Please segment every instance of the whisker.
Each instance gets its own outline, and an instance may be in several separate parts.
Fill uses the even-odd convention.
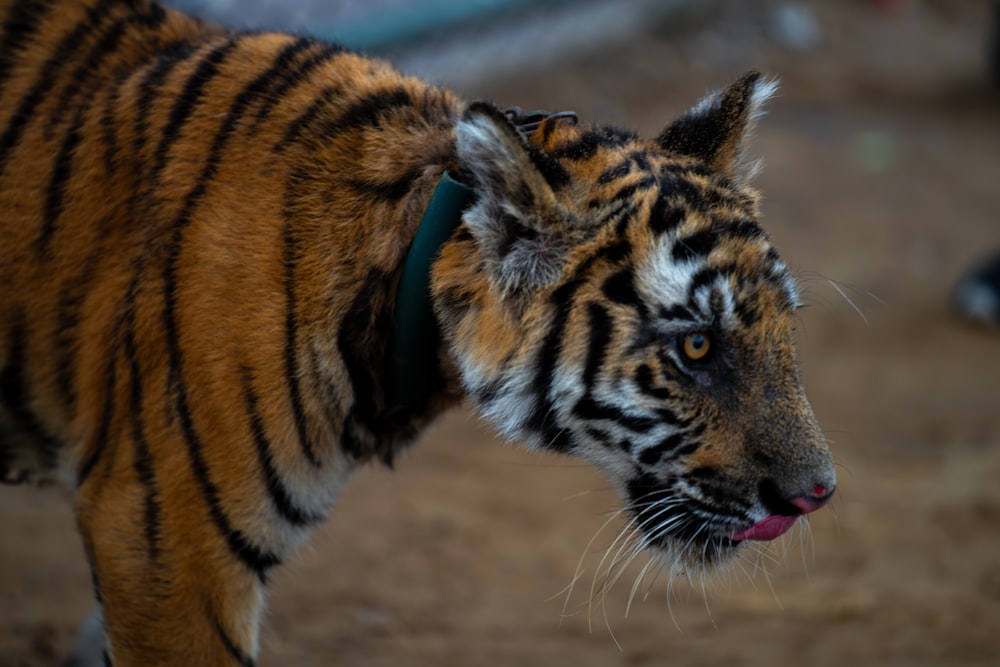
[[[860,316],[866,327],[870,327],[870,324],[867,318],[862,311],[846,294],[833,280],[827,280],[828,284],[847,302],[856,313]]]
[[[784,611],[784,607],[779,598],[775,589],[769,572],[765,569],[763,572],[765,580],[774,600],[780,610]]]
[[[654,573],[650,582],[643,594],[643,601],[647,600],[661,574],[668,565],[667,561],[657,555],[657,561],[659,562],[659,566]]]
[[[660,524],[653,530],[648,532],[646,537],[635,545],[630,553],[620,560],[622,564],[608,586],[609,590],[615,584],[623,573],[628,564],[632,560],[643,550],[660,539],[663,535],[667,534],[670,530],[683,523],[686,518],[682,516],[675,516]],[[661,511],[643,523],[648,523],[657,517],[674,508],[672,507],[664,507]],[[608,573],[618,565],[618,556],[621,552],[621,548],[615,558],[608,567]]]
[[[597,586],[597,581],[601,574],[603,566],[612,550],[619,541],[624,537],[624,539],[618,553],[637,535],[631,529],[631,522],[623,527],[607,549],[605,551],[603,556],[596,569],[592,580],[588,605],[588,630],[592,632],[592,614],[593,604],[598,591]],[[607,576],[601,584],[602,600],[604,599],[604,593],[606,590]]]
[[[648,572],[652,565],[656,562],[654,558],[650,556],[647,561],[646,565],[642,569],[634,581],[629,593],[624,615],[627,619],[636,593],[640,587]]]
[[[599,535],[604,531],[606,527],[623,513],[625,509],[619,509],[611,513],[609,517],[597,530],[585,546],[570,583],[560,591],[553,595],[549,600],[554,599],[565,591],[566,595],[561,612],[561,619],[567,616],[567,611],[569,604],[575,585],[583,575],[584,571],[583,564],[594,543]]]
[[[746,559],[741,556],[733,560],[735,565],[742,571],[754,591],[759,590],[753,576],[744,566]]]

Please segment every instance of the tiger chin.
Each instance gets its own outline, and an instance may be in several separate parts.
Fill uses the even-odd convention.
[[[753,70],[671,122],[655,137],[579,122],[574,114],[528,114],[470,102],[332,44],[294,35],[228,32],[142,0],[10,0],[0,3],[0,357],[0,480],[62,484],[70,489],[100,608],[74,660],[116,665],[254,665],[267,578],[323,521],[346,478],[369,462],[391,463],[441,411],[465,400],[504,437],[592,462],[621,491],[624,510],[643,544],[683,567],[724,565],[750,540],[771,540],[829,500],[836,487],[832,458],[800,383],[793,332],[799,299],[795,281],[762,230],[742,146],[775,86]]]

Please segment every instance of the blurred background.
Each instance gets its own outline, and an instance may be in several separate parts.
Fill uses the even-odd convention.
[[[997,4],[985,0],[773,0],[175,0],[174,6],[235,27],[275,27],[310,32],[390,59],[405,71],[500,105],[576,111],[584,122],[614,123],[652,134],[709,90],[724,86],[752,65],[782,79],[781,94],[770,103],[752,147],[767,163],[756,184],[764,191],[764,226],[802,281],[808,303],[799,324],[806,386],[839,462],[839,492],[831,506],[731,572],[705,581],[648,577],[632,590],[645,562],[641,557],[605,595],[590,591],[620,524],[602,526],[619,501],[598,474],[572,460],[536,454],[494,441],[486,428],[464,410],[452,413],[392,471],[373,468],[356,477],[317,539],[273,578],[261,665],[612,666],[638,665],[983,666],[1000,664],[1000,329],[964,318],[953,303],[956,284],[1000,248],[1000,63]],[[56,665],[91,605],[89,577],[67,503],[53,495],[19,488],[0,490],[0,614],[0,666]],[[578,564],[583,573],[566,601]]]

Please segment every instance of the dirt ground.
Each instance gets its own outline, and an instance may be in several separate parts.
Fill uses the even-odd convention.
[[[584,119],[627,124],[651,134],[708,88],[723,85],[751,64],[781,76],[784,84],[757,134],[753,149],[767,159],[758,183],[766,194],[765,221],[773,240],[802,279],[809,303],[800,324],[805,383],[839,462],[839,491],[833,503],[759,557],[708,581],[644,581],[626,618],[625,607],[644,560],[627,571],[605,597],[588,604],[596,569],[618,526],[601,527],[618,502],[599,475],[573,460],[535,454],[496,441],[472,415],[453,412],[392,471],[373,468],[356,477],[316,539],[274,578],[261,658],[262,665],[467,666],[759,665],[960,666],[1000,664],[1000,334],[964,324],[949,311],[950,289],[971,263],[1000,248],[1000,98],[985,74],[987,2],[914,2],[891,18],[860,2],[812,3],[823,32],[819,43],[799,52],[767,26],[768,2],[738,2],[723,20],[698,14],[647,27],[642,35],[499,81],[483,79],[461,92],[528,107],[577,110]],[[69,648],[77,624],[90,609],[90,581],[67,504],[59,497],[29,489],[3,488],[0,499],[0,667],[51,665]],[[580,561],[585,571],[564,609],[564,591]]]

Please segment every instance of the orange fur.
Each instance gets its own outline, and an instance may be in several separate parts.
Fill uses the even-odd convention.
[[[647,544],[686,563],[723,561],[740,546],[729,537],[770,513],[810,511],[826,500],[834,485],[829,453],[798,383],[792,334],[793,283],[756,223],[757,195],[739,179],[738,150],[765,93],[753,72],[674,123],[655,141],[608,128],[578,127],[554,115],[524,139],[500,112],[399,74],[382,62],[291,35],[229,33],[141,0],[0,1],[0,226],[0,478],[63,483],[70,488],[105,622],[107,662],[119,665],[253,664],[265,578],[322,520],[346,475],[371,459],[388,461],[439,413],[465,395],[503,434],[591,460],[619,487]],[[435,260],[430,284],[440,335],[430,393],[412,405],[390,406],[383,380],[400,269],[434,186],[445,169],[474,189],[477,198]],[[686,483],[691,502],[715,492],[695,472],[720,479],[743,506],[717,501],[719,515],[697,530],[704,554],[686,552],[695,537],[648,521]],[[721,351],[700,366],[678,355],[677,336],[703,330]]]

